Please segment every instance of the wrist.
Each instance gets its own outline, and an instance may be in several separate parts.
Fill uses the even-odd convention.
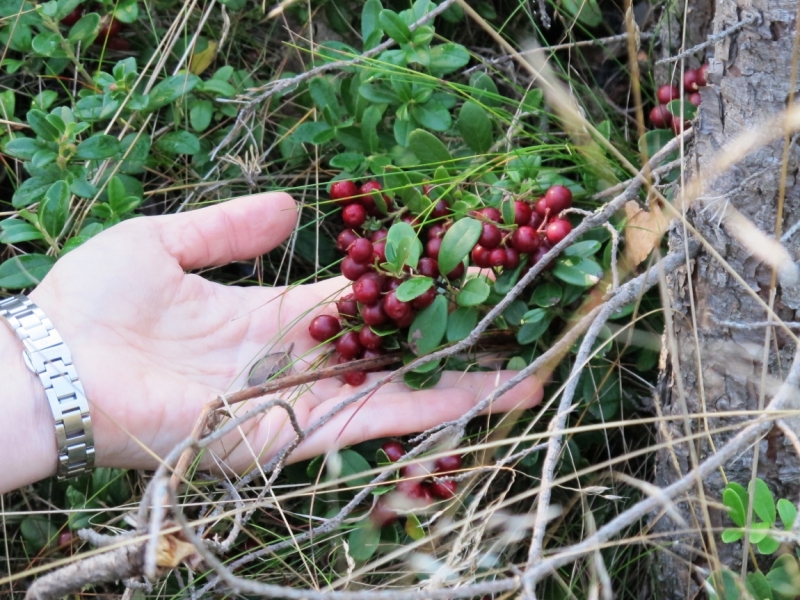
[[[3,383],[0,387],[0,455],[5,457],[4,475],[0,479],[0,494],[56,474],[57,450],[53,418],[42,385],[24,364],[22,356],[23,345],[5,323],[0,322],[0,379]]]

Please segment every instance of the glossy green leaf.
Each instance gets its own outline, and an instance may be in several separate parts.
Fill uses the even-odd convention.
[[[147,110],[152,112],[172,103],[193,90],[200,82],[200,78],[195,75],[187,73],[183,73],[168,77],[156,85],[151,91],[148,96]]]
[[[35,134],[44,141],[55,141],[59,138],[59,133],[58,129],[48,122],[46,114],[39,110],[33,109],[28,112],[26,116],[26,120]]]
[[[414,277],[403,282],[396,290],[396,297],[403,302],[408,302],[420,296],[430,289],[434,284],[433,278],[428,277]]]
[[[13,257],[0,264],[0,287],[9,290],[21,289],[38,285],[56,262],[54,257],[38,254],[28,254],[20,256]]]
[[[98,33],[100,22],[100,14],[93,12],[85,15],[71,27],[68,36],[68,40],[73,43],[85,42],[94,38]]]
[[[483,105],[492,106],[498,106],[502,104],[497,86],[491,77],[487,73],[480,71],[476,71],[470,77],[469,85],[471,89],[470,94]]]
[[[547,330],[553,317],[553,315],[544,309],[538,308],[527,312],[522,319],[522,324],[516,335],[518,343],[524,345],[532,343],[539,339]]]
[[[62,231],[66,223],[69,216],[69,201],[70,197],[69,186],[63,181],[58,181],[51,186],[47,191],[43,200],[40,204],[37,214],[40,224],[52,239],[58,238]]]
[[[481,305],[488,298],[491,291],[491,287],[484,277],[476,277],[467,280],[462,288],[456,296],[456,303],[460,306],[468,307]]]
[[[512,270],[504,269],[503,273],[499,276],[495,282],[494,287],[495,292],[501,295],[505,295],[509,293],[512,288],[516,285],[520,277],[521,271],[525,263],[524,260],[519,266]]]
[[[422,129],[417,129],[409,134],[409,147],[414,154],[420,161],[424,165],[439,165],[443,162],[445,167],[454,160],[444,144],[434,135]]]
[[[775,523],[777,516],[774,498],[767,484],[761,478],[756,478],[753,483],[754,484],[753,505],[753,510],[763,522],[771,525]]]
[[[639,153],[646,152],[648,157],[651,157],[660,150],[675,137],[672,131],[668,129],[654,129],[646,132],[639,140]],[[677,151],[665,158],[666,161],[673,160],[677,155]]]
[[[509,325],[516,327],[521,325],[524,316],[528,311],[526,304],[522,300],[516,299],[510,303],[508,307],[503,312],[503,317]]]
[[[196,135],[187,131],[177,131],[164,134],[156,143],[156,147],[160,150],[172,154],[181,154],[192,155],[200,152],[200,142]]]
[[[477,309],[470,307],[459,307],[449,314],[447,324],[446,334],[448,342],[456,342],[465,339],[474,329],[478,322],[479,314]]]
[[[466,217],[456,222],[445,234],[439,252],[439,267],[441,273],[450,273],[471,251],[477,242],[482,232],[482,224],[474,218]]]
[[[603,14],[598,5],[596,0],[562,0],[561,6],[566,13],[577,20],[578,22],[587,27],[595,27],[603,23]]]
[[[366,44],[375,33],[382,32],[379,20],[380,13],[383,8],[380,0],[367,0],[363,6],[361,16],[361,33],[363,41],[365,42],[365,50],[370,49]]]
[[[740,594],[737,582],[737,576],[728,569],[724,569],[720,572],[713,573],[707,580],[713,587],[714,593],[710,595],[713,600],[740,600]]]
[[[400,100],[392,89],[381,83],[364,83],[358,89],[359,95],[371,102],[379,104],[391,104],[399,102]]]
[[[309,92],[316,106],[326,115],[326,110],[328,115],[325,120],[332,126],[338,125],[340,114],[339,105],[335,90],[331,82],[325,77],[316,77],[309,82],[308,86]]]
[[[211,123],[214,111],[213,102],[207,99],[193,99],[189,105],[189,117],[192,128],[196,131],[201,132],[206,130]]]
[[[680,118],[681,110],[683,110],[683,116],[684,120],[693,120],[697,113],[697,107],[687,100],[676,99],[667,104],[667,109],[674,117]]]
[[[442,103],[436,100],[431,100],[426,103],[421,105],[414,104],[410,108],[411,115],[423,126],[434,131],[444,132],[450,128],[452,123],[450,112]]]
[[[409,535],[410,538],[416,541],[423,539],[425,536],[425,532],[417,516],[412,513],[412,514],[407,515],[404,527],[405,532]]]
[[[24,518],[20,524],[20,532],[25,542],[27,548],[34,553],[38,552],[50,545],[57,539],[58,533],[58,528],[47,516],[33,515]]]
[[[723,531],[721,537],[722,541],[726,543],[732,543],[738,541],[744,537],[744,530],[737,528],[728,528]]]
[[[537,306],[544,308],[555,306],[561,301],[563,291],[560,285],[556,282],[543,282],[535,288],[531,296],[531,302]]]
[[[589,258],[562,257],[557,260],[553,271],[553,275],[564,282],[577,286],[586,287],[591,287],[599,282],[603,274],[602,268],[593,260]]]
[[[385,250],[387,261],[394,266],[399,271],[405,264],[415,269],[422,251],[422,245],[418,238],[414,229],[406,223],[399,222],[392,225],[389,230],[387,237]]]
[[[791,530],[792,527],[797,515],[797,509],[795,505],[785,498],[780,498],[777,503],[777,510],[785,530]]]
[[[750,537],[750,541],[755,544],[759,543],[767,537],[767,532],[769,529],[769,524],[761,522],[751,522]]]
[[[447,301],[442,295],[438,295],[432,304],[418,313],[409,329],[408,342],[411,349],[416,355],[421,356],[429,353],[439,346],[444,337],[447,326],[448,315],[447,310]]]
[[[5,144],[4,151],[13,157],[25,160],[31,160],[37,152],[47,149],[47,144],[37,139],[25,137],[18,137],[9,141]]]
[[[14,244],[29,241],[45,239],[43,235],[35,226],[20,219],[15,219],[11,218],[0,222],[0,243],[9,244]]]
[[[773,600],[774,597],[768,581],[762,571],[749,572],[746,578],[745,587],[755,600]]]
[[[339,452],[339,458],[341,462],[341,469],[338,475],[339,479],[346,479],[345,485],[348,487],[359,487],[367,484],[371,478],[366,475],[356,476],[370,470],[371,466],[363,456],[354,450],[350,449],[346,449]]]
[[[61,38],[60,34],[50,31],[46,31],[35,36],[32,41],[32,48],[36,54],[46,57],[51,57],[60,55],[63,56],[63,51],[60,46]]]
[[[138,0],[118,0],[113,11],[114,18],[123,23],[130,24],[135,22],[139,16]]]
[[[723,492],[723,503],[728,509],[728,514],[733,522],[740,527],[744,527],[746,523],[746,505],[743,504],[742,499],[736,491],[730,488],[730,483]]]
[[[778,593],[792,598],[800,594],[800,569],[798,566],[797,559],[790,554],[785,554],[777,558],[766,578],[772,590]]]
[[[124,157],[120,165],[120,173],[137,174],[144,172],[144,165],[149,156],[151,145],[151,139],[149,135],[143,132],[128,133],[121,141],[120,157]]]
[[[351,531],[348,537],[349,554],[355,561],[364,562],[370,559],[376,552],[380,543],[381,535],[381,530],[369,518],[365,518],[357,524],[355,528]]]
[[[767,536],[757,544],[757,548],[759,553],[764,555],[768,555],[772,554],[778,550],[780,546],[780,541],[770,536]]]
[[[119,153],[121,148],[119,140],[115,136],[103,134],[95,134],[79,144],[76,151],[75,158],[83,160],[92,159],[102,159],[114,157]]]
[[[458,70],[465,66],[470,61],[470,55],[466,48],[462,45],[449,42],[432,47],[430,53],[429,69],[434,76],[440,77]]]
[[[491,121],[486,110],[477,104],[468,101],[463,104],[460,110],[456,125],[466,144],[474,151],[479,154],[484,154],[489,150],[493,142],[492,127]]]
[[[380,142],[377,129],[382,120],[384,112],[380,106],[376,105],[371,105],[364,111],[361,124],[361,130],[362,138],[365,148],[368,153],[376,153],[380,147]]]
[[[587,241],[578,242],[566,248],[563,252],[563,256],[584,258],[589,257],[597,253],[601,246],[600,242],[596,240],[585,240]]]
[[[387,35],[400,44],[405,44],[411,41],[411,32],[408,26],[396,12],[388,9],[380,10],[379,17],[379,22],[381,27]]]
[[[411,390],[420,390],[429,389],[435,386],[440,381],[442,374],[442,370],[440,369],[430,373],[407,372],[404,376],[404,382]]]

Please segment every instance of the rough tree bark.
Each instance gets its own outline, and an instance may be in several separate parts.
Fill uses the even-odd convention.
[[[696,228],[764,300],[769,303],[771,270],[754,258],[753,254],[720,225],[714,211],[728,201],[770,236],[775,232],[784,139],[753,152],[727,173],[710,173],[707,168],[714,156],[740,134],[786,109],[789,98],[793,49],[795,42],[797,0],[715,0],[712,32],[723,31],[755,12],[759,19],[707,50],[713,55],[709,86],[702,91],[702,103],[695,127],[695,143],[686,156],[690,176],[697,174],[704,180],[704,197],[712,199],[702,210],[697,204],[687,215]],[[755,410],[759,407],[766,328],[741,329],[721,324],[732,321],[744,324],[768,320],[765,310],[735,282],[719,263],[702,250],[692,265],[668,278],[677,352],[675,357],[667,357],[660,403],[665,416],[683,415],[683,402],[690,413],[744,410]],[[702,581],[702,572],[714,567],[706,555],[712,548],[706,535],[677,532],[680,527],[663,516],[651,529],[662,549],[654,558],[659,598],[694,598]],[[800,479],[800,461],[779,431],[775,430],[758,445],[756,475],[766,480],[773,491],[796,502]],[[672,437],[673,447],[658,454],[656,480],[661,487],[667,485],[691,468],[690,446],[678,441],[686,434],[682,420],[667,421],[659,433],[660,442]],[[784,232],[800,220],[800,188],[797,181],[799,150],[793,143],[789,156],[785,206],[782,222]],[[773,330],[768,352],[767,377],[781,380],[794,349],[782,331]],[[800,302],[800,292],[778,286],[774,311],[785,321],[796,321]],[[725,469],[726,479],[746,484],[752,476],[756,449],[751,448]],[[707,526],[696,492],[678,506],[691,530]],[[722,564],[738,572],[743,555],[742,544],[722,544],[717,536],[716,549]],[[693,444],[700,461],[734,433],[707,436]],[[703,482],[708,501],[720,503],[725,481],[721,472]],[[691,419],[691,429],[696,433],[735,423],[736,418]],[[717,529],[730,524],[723,512],[711,506],[709,527]],[[785,243],[795,260],[800,256],[800,233]],[[680,225],[670,232],[670,245],[682,245]],[[682,400],[678,383],[686,391]]]

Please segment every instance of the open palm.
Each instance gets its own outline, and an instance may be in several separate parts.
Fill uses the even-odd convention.
[[[68,344],[89,399],[94,426],[98,465],[131,468],[151,468],[189,433],[204,404],[223,393],[240,389],[252,360],[267,351],[279,352],[294,344],[293,354],[301,357],[300,370],[320,352],[307,332],[310,319],[322,312],[336,313],[330,300],[348,284],[340,278],[309,285],[282,288],[221,286],[187,271],[253,258],[279,245],[293,231],[297,216],[295,203],[287,194],[267,192],[184,214],[134,219],[109,229],[61,259],[30,297],[45,311]],[[371,438],[407,434],[459,416],[513,373],[449,373],[431,391],[411,392],[401,383],[388,384],[370,398],[356,402],[307,439],[291,458],[298,460]],[[232,468],[240,470],[252,465],[255,455],[263,463],[294,436],[282,409],[275,409],[245,431],[232,434],[213,450]],[[352,387],[330,378],[309,388],[282,396],[292,402],[303,428],[320,418],[352,393]],[[541,386],[533,379],[501,398],[492,409],[497,412],[533,405],[541,399]]]

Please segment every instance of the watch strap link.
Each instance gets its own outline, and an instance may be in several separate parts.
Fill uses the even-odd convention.
[[[94,465],[95,453],[92,426],[87,399],[72,362],[71,353],[50,321],[39,307],[24,295],[16,295],[0,301],[0,316],[7,321],[24,346],[23,357],[28,368],[37,375],[43,386],[55,423],[58,453],[57,476],[61,479],[75,477],[91,470]]]

